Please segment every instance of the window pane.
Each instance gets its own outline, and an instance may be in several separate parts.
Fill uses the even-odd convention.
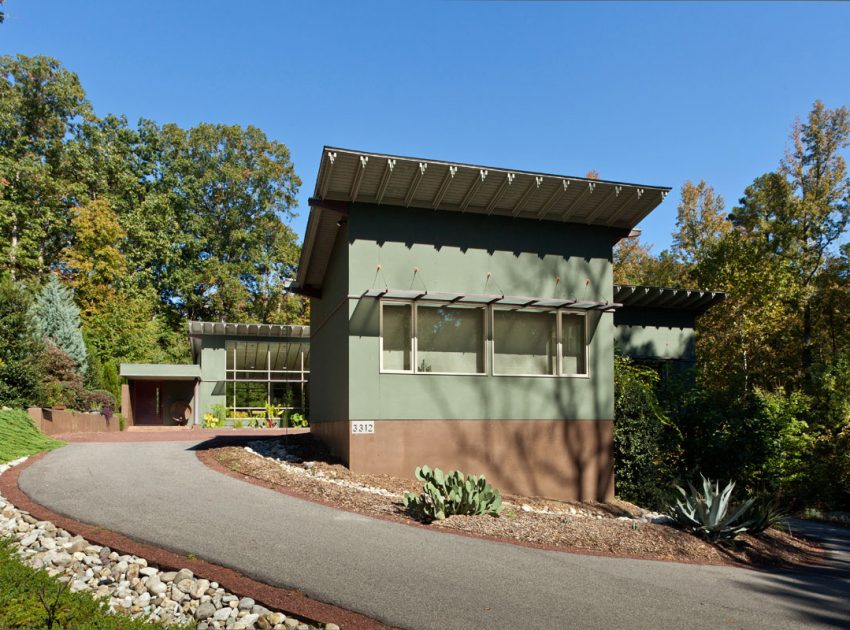
[[[562,314],[562,374],[566,375],[575,374],[586,374],[585,329],[585,319],[583,315]]]
[[[412,343],[411,326],[411,304],[394,304],[384,303],[382,307],[383,317],[383,370],[407,371],[411,369],[411,347]]]
[[[556,338],[556,321],[554,313],[527,311],[506,311],[494,310],[494,329],[493,333],[494,351],[494,372],[500,374],[550,375],[555,374]]]
[[[484,326],[483,309],[446,306],[419,306],[417,312],[417,372],[471,373],[484,373]]]

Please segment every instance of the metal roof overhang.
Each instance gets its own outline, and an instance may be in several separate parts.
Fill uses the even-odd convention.
[[[612,312],[622,305],[615,302],[599,301],[581,301],[574,298],[540,298],[520,296],[512,296],[496,294],[473,294],[387,289],[372,289],[359,294],[349,295],[349,299],[374,298],[417,301],[477,306],[492,305],[513,308],[529,308],[548,309],[567,308],[585,310],[599,310],[605,312]]]
[[[192,347],[193,357],[196,357],[200,347],[200,336],[255,337],[261,339],[274,339],[284,341],[295,341],[300,342],[310,338],[310,327],[306,325],[288,325],[248,323],[211,322],[195,321],[188,321],[188,331]]]
[[[306,294],[318,294],[341,219],[347,215],[349,205],[353,202],[463,212],[617,228],[627,233],[664,200],[670,188],[584,178],[373,153],[330,147],[324,147],[321,159],[296,281],[297,289]]]
[[[727,295],[725,292],[628,285],[614,285],[614,301],[621,303],[623,307],[658,308],[689,311],[702,313],[725,299]]]

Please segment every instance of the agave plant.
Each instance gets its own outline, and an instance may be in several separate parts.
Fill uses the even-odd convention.
[[[705,538],[711,542],[734,539],[738,534],[748,530],[757,523],[753,518],[746,518],[756,499],[749,499],[740,504],[732,504],[731,497],[736,483],[730,482],[721,491],[719,482],[713,482],[700,474],[702,481],[702,493],[689,483],[690,493],[678,485],[674,486],[681,496],[668,509],[668,513],[681,527]]]
[[[403,499],[405,507],[412,512],[431,520],[442,520],[453,514],[463,514],[470,515],[483,514],[498,515],[502,508],[502,500],[499,491],[486,481],[484,476],[466,475],[459,471],[452,471],[444,474],[439,468],[431,469],[426,465],[416,469],[416,478],[423,482],[423,493],[418,495],[411,493],[405,493]]]

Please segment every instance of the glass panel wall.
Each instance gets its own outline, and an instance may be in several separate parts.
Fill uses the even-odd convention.
[[[273,405],[272,419],[277,422],[285,420],[293,413],[298,412],[307,415],[307,386],[309,378],[309,342],[238,341],[229,339],[225,344],[226,354],[226,403],[228,419],[246,422],[267,417],[266,404]]]

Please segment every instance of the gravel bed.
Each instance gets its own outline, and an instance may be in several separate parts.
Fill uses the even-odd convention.
[[[84,538],[72,535],[49,521],[39,521],[27,512],[18,509],[0,494],[0,537],[9,537],[15,545],[18,556],[24,564],[47,572],[68,585],[71,592],[87,591],[94,597],[104,599],[112,612],[169,624],[195,624],[196,629],[261,630],[339,630],[337,625],[331,623],[318,627],[257,604],[253,599],[236,595],[184,568],[177,571],[162,570],[149,564],[145,559],[134,555],[120,554],[107,547],[91,544]],[[0,474],[26,459],[0,465]]]

